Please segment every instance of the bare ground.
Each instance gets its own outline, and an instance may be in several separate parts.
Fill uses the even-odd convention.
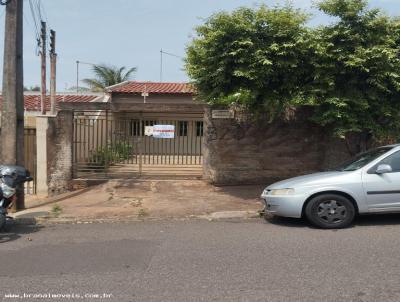
[[[199,180],[151,180],[141,181],[130,179],[126,180],[111,180],[104,184],[98,185],[79,195],[56,203],[61,211],[56,215],[60,218],[72,218],[79,219],[83,218],[100,219],[127,218],[131,217],[150,218],[184,218],[202,216],[217,212],[243,211],[254,212],[263,208],[259,197],[264,186],[240,186],[216,187]],[[21,215],[38,212],[40,213],[49,212],[54,215],[54,204],[48,204],[41,206],[37,200],[27,200],[27,210],[18,214]]]

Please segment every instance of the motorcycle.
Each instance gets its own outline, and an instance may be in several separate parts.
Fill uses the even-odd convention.
[[[30,176],[30,172],[26,169],[24,167],[12,165],[0,165],[0,230],[2,230],[6,224],[8,218],[7,214],[7,210],[12,206],[13,202],[16,202],[17,196],[17,187],[22,184],[26,182],[32,181],[34,179]]]

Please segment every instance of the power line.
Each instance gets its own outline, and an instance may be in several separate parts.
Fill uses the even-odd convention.
[[[51,28],[51,24],[49,22],[47,17],[47,13],[44,5],[43,5],[41,0],[36,0],[36,6],[37,14],[39,17],[40,22],[44,21],[47,25],[46,37],[47,45],[45,46],[50,47],[50,34],[49,29]]]
[[[41,11],[41,2],[42,1],[38,0],[36,2],[36,9],[38,13],[39,18],[42,22],[43,21]]]
[[[164,81],[163,80],[163,56],[164,54],[170,56],[181,59],[181,60],[185,59],[183,57],[178,55],[163,51],[163,49],[161,49],[160,52],[160,82]]]
[[[43,5],[42,4],[41,0],[29,0],[30,9],[31,13],[34,23],[36,35],[37,46],[36,51],[36,55],[39,55],[40,51],[41,43],[41,34],[39,28],[39,24],[45,20],[47,25],[48,25],[48,23],[47,14]],[[50,47],[49,42],[50,41],[49,36],[49,32],[46,28],[46,41],[47,47]],[[49,28],[50,26],[46,27]]]
[[[37,40],[38,39],[40,35],[39,34],[39,29],[38,24],[40,21],[40,20],[38,21],[37,18],[32,1],[33,0],[29,0],[30,9],[31,13],[34,23],[36,35]]]
[[[160,53],[161,52],[163,54],[164,54],[174,57],[182,59],[185,59],[183,57],[178,55],[167,52],[166,52],[161,49]]]
[[[28,18],[27,17],[25,13],[23,13],[24,20],[28,23],[29,27],[32,28],[31,24],[32,26],[32,24]],[[35,36],[35,37],[36,42],[38,38],[37,37],[37,33],[33,25],[33,29],[32,29]],[[38,50],[39,49],[37,49],[36,54]]]

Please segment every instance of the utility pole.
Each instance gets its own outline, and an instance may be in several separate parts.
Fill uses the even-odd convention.
[[[161,48],[160,53],[160,82],[162,82],[163,68],[163,51]]]
[[[50,99],[51,107],[50,111],[51,115],[55,115],[56,113],[56,64],[57,60],[56,47],[56,33],[54,30],[50,30],[50,60],[51,66],[50,73],[51,71],[50,80]]]
[[[78,59],[76,62],[77,66],[76,71],[76,91],[78,95],[79,93],[79,65],[80,61]]]
[[[46,22],[41,21],[41,53],[40,51],[41,56],[41,114],[44,115],[46,114],[46,30]]]
[[[88,65],[93,66],[97,65],[96,64],[87,62],[85,62],[77,60],[76,63],[76,91],[78,95],[80,93],[79,88],[79,70],[80,70],[79,68],[80,64]]]
[[[3,95],[3,99],[1,119],[1,139],[3,143],[0,146],[2,164],[17,165],[24,166],[24,107],[23,84],[23,0],[12,0],[10,1],[1,1],[0,4],[6,5],[5,30],[4,56],[3,71],[3,86],[2,91]],[[18,190],[18,198],[13,210],[24,208],[24,196],[23,185]]]

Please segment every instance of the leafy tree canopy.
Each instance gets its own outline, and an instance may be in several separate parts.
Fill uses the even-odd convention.
[[[316,113],[314,119],[322,125],[331,125],[337,134],[344,136],[349,133],[360,133],[365,141],[372,137],[378,138],[399,137],[400,131],[400,84],[399,35],[400,23],[395,19],[388,17],[378,10],[367,8],[367,1],[353,0],[327,0],[319,3],[319,8],[326,14],[340,18],[335,24],[321,28],[316,31],[317,42],[316,44],[315,71],[312,95],[315,99],[310,98],[311,103],[316,106]]]
[[[24,85],[24,91],[40,92],[41,91],[41,87],[38,85],[34,85],[36,86],[25,87]]]
[[[371,136],[377,139],[399,136],[400,130],[400,23],[399,19],[389,17],[376,9],[369,9],[367,0],[324,0],[317,3],[317,7],[327,15],[335,17],[335,22],[329,25],[313,28],[306,26],[307,14],[288,5],[271,8],[264,6],[254,9],[242,8],[230,13],[223,12],[211,16],[205,23],[196,29],[197,35],[187,49],[187,70],[199,90],[201,96],[210,103],[240,103],[258,111],[263,110],[279,112],[288,106],[299,106],[308,105],[314,107],[314,121],[330,127],[337,135],[360,134],[366,142]]]
[[[304,13],[290,6],[269,8],[264,5],[257,9],[241,8],[232,13],[222,12],[214,15],[206,21],[204,25],[197,27],[197,36],[187,50],[187,69],[189,74],[194,80],[202,97],[214,103],[236,101],[241,102],[250,107],[262,106],[272,110],[283,106],[292,100],[299,92],[301,82],[309,79],[309,66],[307,58],[310,52],[309,31],[305,26],[308,16]]]

